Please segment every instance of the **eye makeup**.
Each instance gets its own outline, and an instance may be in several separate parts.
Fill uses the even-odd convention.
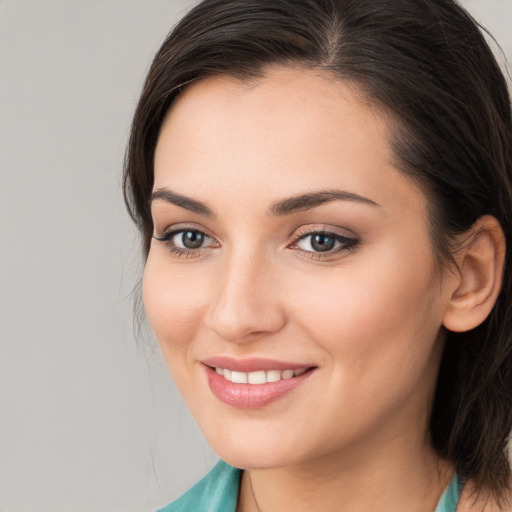
[[[298,235],[293,243],[289,247],[300,251],[308,257],[315,259],[320,259],[324,257],[331,257],[342,252],[349,251],[353,251],[358,243],[357,239],[349,237],[330,231],[322,229],[323,230],[310,230],[304,234]]]
[[[158,236],[153,236],[154,239],[165,244],[168,250],[172,253],[180,257],[197,257],[202,255],[205,249],[219,247],[218,242],[204,232],[198,229],[190,227],[178,227],[180,228],[171,229]]]
[[[285,247],[299,252],[306,257],[317,260],[329,258],[346,251],[353,251],[359,242],[356,238],[343,235],[325,227],[319,228],[304,226],[294,234],[292,242]],[[204,231],[193,226],[182,226],[172,227],[160,235],[153,235],[154,239],[165,244],[169,251],[179,257],[185,257],[189,258],[202,256],[208,249],[220,248],[220,243]]]

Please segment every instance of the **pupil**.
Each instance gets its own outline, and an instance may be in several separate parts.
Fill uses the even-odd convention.
[[[317,234],[313,236],[311,244],[313,248],[317,251],[321,252],[325,252],[330,250],[334,247],[335,243],[334,238],[327,235]]]
[[[186,248],[193,249],[201,247],[204,238],[202,234],[198,232],[188,231],[182,234],[182,240],[183,244]]]

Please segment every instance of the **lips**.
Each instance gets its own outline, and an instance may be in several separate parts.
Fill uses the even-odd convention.
[[[251,408],[262,407],[286,395],[307,380],[316,368],[315,366],[290,363],[264,359],[252,359],[240,360],[224,357],[210,358],[203,361],[210,389],[215,396],[223,402],[234,407],[245,408]]]

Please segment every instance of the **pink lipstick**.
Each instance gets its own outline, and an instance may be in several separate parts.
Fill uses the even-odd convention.
[[[217,398],[228,405],[241,408],[254,408],[264,406],[278,399],[302,384],[313,372],[316,368],[315,366],[264,359],[235,359],[227,357],[215,357],[203,361],[210,389]]]

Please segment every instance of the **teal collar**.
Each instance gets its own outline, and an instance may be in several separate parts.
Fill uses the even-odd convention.
[[[434,512],[455,512],[460,498],[460,493],[462,485],[460,480],[456,473],[443,493],[437,506]]]

